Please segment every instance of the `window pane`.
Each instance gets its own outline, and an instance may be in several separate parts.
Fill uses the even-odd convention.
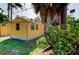
[[[16,25],[16,30],[19,30],[20,28],[20,26],[18,22]]]
[[[36,30],[38,30],[38,24],[36,24]]]
[[[31,26],[31,30],[34,30],[34,23],[32,23]]]

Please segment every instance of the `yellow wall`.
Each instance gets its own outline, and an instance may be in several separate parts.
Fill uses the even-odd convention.
[[[10,24],[7,24],[4,26],[3,27],[1,23],[0,26],[0,36],[6,36],[10,35]]]
[[[40,36],[44,33],[44,27],[42,23],[35,23],[38,24],[38,30],[34,29],[33,31],[31,28],[31,24],[32,22],[20,19],[21,18],[16,18],[16,19],[11,22],[12,23],[5,25],[7,26],[2,26],[2,24],[0,24],[0,36],[4,36],[9,35],[13,38],[22,39],[27,40],[25,39],[30,39]],[[19,23],[20,25],[20,30],[16,30],[16,23]]]
[[[29,22],[28,25],[28,39],[30,39],[40,36],[44,33],[44,28],[43,24],[39,23],[39,25],[37,22],[38,26],[38,30],[31,30],[31,22]]]
[[[11,36],[14,38],[22,39],[26,39],[27,35],[26,36],[27,31],[26,26],[27,28],[26,24],[28,23],[24,22],[19,22],[20,26],[20,30],[16,30],[16,23],[11,23]]]
[[[14,38],[26,40],[27,39],[31,39],[41,35],[44,33],[44,28],[43,24],[39,23],[41,24],[38,24],[38,30],[31,30],[31,22],[29,21],[24,20],[20,18],[15,18],[14,21],[11,22],[11,37]],[[19,23],[20,25],[20,30],[16,30],[16,23]]]

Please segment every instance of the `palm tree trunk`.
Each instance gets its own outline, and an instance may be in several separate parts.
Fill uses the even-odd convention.
[[[47,24],[50,25],[51,25],[51,19],[50,15],[51,17],[50,13],[47,17]]]
[[[67,18],[67,6],[66,6],[62,8],[62,12],[58,15],[60,16],[59,18],[60,22],[59,20],[60,29],[64,27],[63,26],[65,27],[66,26]]]
[[[44,26],[45,28],[45,32],[48,33],[48,29],[49,25],[53,24],[51,22],[51,18],[49,13],[46,19],[47,22],[46,22]]]
[[[59,30],[61,30],[61,25],[62,27],[61,20],[61,14],[58,15],[59,25]]]
[[[64,25],[66,25],[67,19],[66,15],[67,17],[67,6],[63,7],[63,9],[61,15],[61,23]]]

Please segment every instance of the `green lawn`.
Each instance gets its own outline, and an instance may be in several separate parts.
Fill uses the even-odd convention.
[[[47,46],[48,46],[48,44],[44,37],[39,38],[38,40],[34,41],[24,41],[26,42],[13,40],[8,39],[10,40],[5,40],[0,42],[0,54],[4,54],[5,56],[5,54],[10,55],[16,55],[14,54],[19,55],[27,55],[32,54],[33,55],[42,54],[43,49]]]

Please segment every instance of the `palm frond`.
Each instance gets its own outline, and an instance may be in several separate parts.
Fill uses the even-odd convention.
[[[1,7],[0,9],[3,13],[4,11]]]
[[[16,9],[17,9],[17,7],[13,2],[12,7]]]
[[[18,3],[14,3],[15,5],[16,6],[22,9],[23,9],[22,6],[22,4]]]
[[[36,14],[40,12],[40,15],[42,19],[43,22],[45,18],[46,19],[49,14],[50,18],[54,18],[52,17],[56,14],[60,14],[62,11],[63,9],[64,11],[64,7],[68,5],[68,3],[32,3],[33,6]]]

